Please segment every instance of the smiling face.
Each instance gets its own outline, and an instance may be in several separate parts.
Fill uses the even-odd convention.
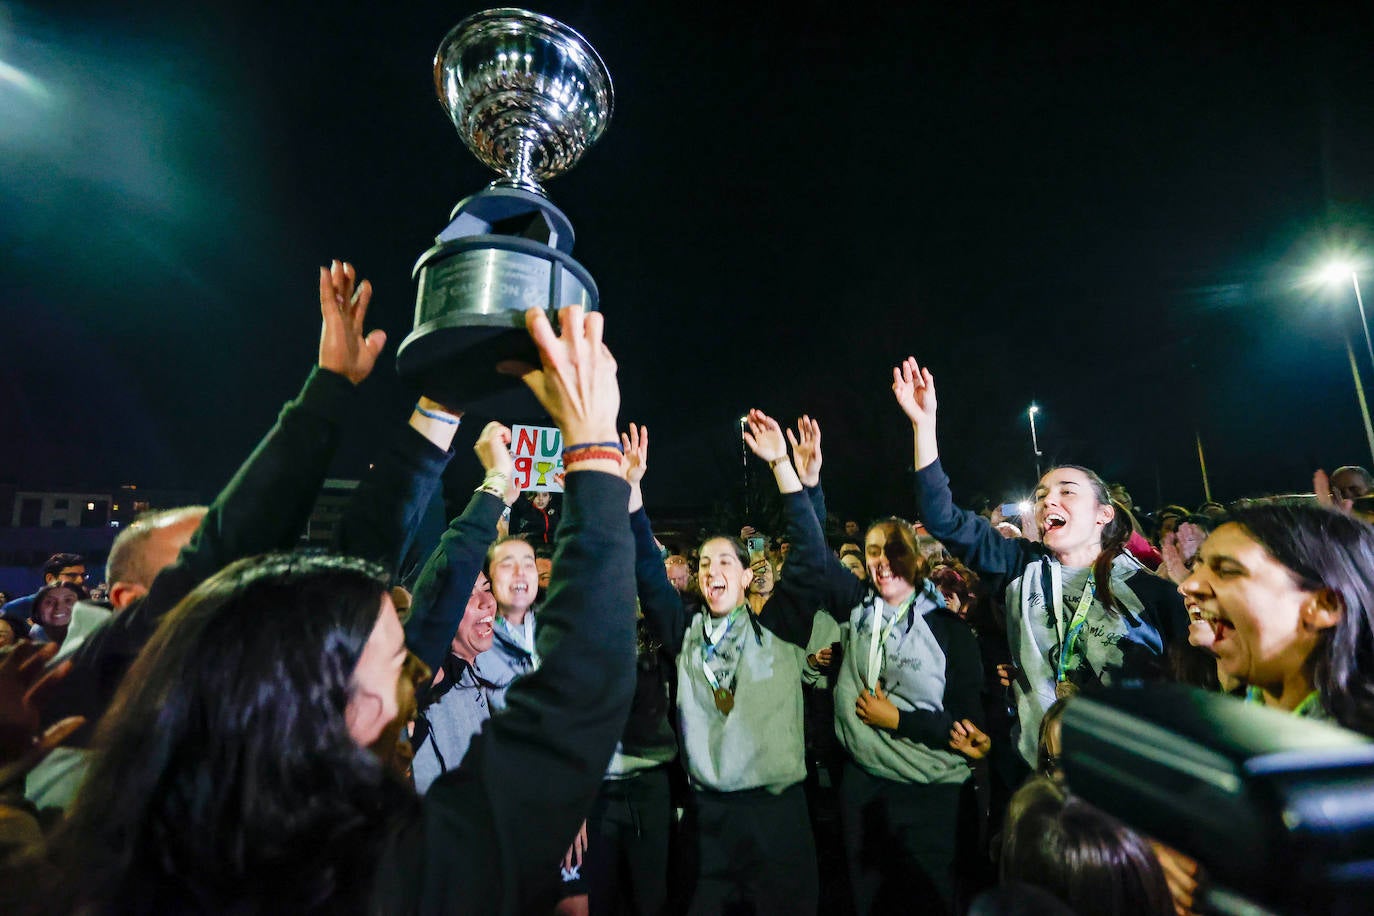
[[[1293,574],[1237,523],[1220,526],[1203,544],[1192,572],[1180,586],[1190,613],[1197,613],[1212,629],[1211,650],[1216,654],[1221,671],[1248,684],[1268,689],[1281,689],[1284,682],[1303,672],[1323,628],[1334,625],[1338,617],[1329,591],[1308,591],[1298,584]]]
[[[456,655],[470,663],[481,653],[491,648],[494,630],[493,626],[497,607],[488,578],[480,572],[469,598],[463,615],[451,644],[451,649]]]
[[[1088,566],[1100,550],[1103,530],[1116,514],[1110,503],[1100,502],[1088,474],[1077,468],[1063,467],[1053,469],[1042,478],[1035,492],[1034,506],[1035,520],[1042,534],[1042,542],[1067,565]]]
[[[537,594],[538,580],[538,571],[533,548],[528,542],[520,539],[512,539],[497,545],[494,549],[490,565],[491,588],[499,609],[503,616],[512,612],[523,613],[534,603]]]
[[[68,626],[71,620],[72,610],[79,597],[76,591],[70,588],[57,587],[50,590],[43,595],[38,604],[36,620],[46,628],[59,628]]]
[[[865,560],[869,579],[884,602],[889,605],[894,605],[906,600],[914,591],[915,572],[914,567],[918,558],[896,531],[881,523],[871,528],[865,538]]]
[[[700,549],[699,557],[698,578],[699,587],[713,616],[724,616],[744,602],[745,592],[753,578],[753,572],[742,561],[735,545],[727,538],[714,538],[704,543]]]

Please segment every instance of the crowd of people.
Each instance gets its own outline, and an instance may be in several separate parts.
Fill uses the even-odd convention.
[[[508,427],[490,422],[474,446],[483,477],[436,545],[411,544],[450,458],[462,411],[422,396],[404,425],[364,424],[380,451],[325,554],[293,550],[341,436],[360,422],[356,388],[372,373],[386,336],[364,330],[371,287],[340,261],[321,269],[319,362],[267,435],[211,504],[146,514],[120,533],[109,556],[103,600],[86,594],[83,558],[55,555],[36,594],[6,603],[0,628],[0,774],[4,912],[764,913],[1025,912],[1164,916],[1199,909],[1207,867],[1083,801],[1066,777],[1060,719],[1081,694],[1172,681],[1374,736],[1374,530],[1363,518],[1374,480],[1360,467],[1316,476],[1316,495],[1143,512],[1086,466],[1056,465],[1039,479],[1030,508],[1011,517],[956,507],[939,454],[935,377],[911,358],[892,370],[893,415],[912,425],[917,517],[833,524],[822,487],[821,423],[803,416],[792,430],[758,409],[746,415],[743,441],[777,483],[785,531],[719,532],[665,548],[645,510],[650,431],[635,423],[618,432],[619,386],[599,314],[563,308],[556,332],[540,309],[525,315],[541,364],[512,366],[562,432],[565,492],[559,500],[516,490]],[[429,559],[402,582],[402,557],[417,545]]]

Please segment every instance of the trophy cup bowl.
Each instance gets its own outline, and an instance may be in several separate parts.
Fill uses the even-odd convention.
[[[434,61],[435,91],[470,152],[501,176],[486,188],[457,204],[450,223],[417,263],[414,273],[418,283],[414,328],[398,350],[398,371],[442,404],[469,407],[520,383],[493,371],[496,364],[509,358],[538,362],[524,328],[524,311],[537,306],[553,312],[566,305],[579,304],[589,311],[599,308],[598,290],[590,274],[570,254],[575,239],[570,221],[546,198],[541,183],[573,167],[605,130],[613,109],[613,89],[609,72],[592,46],[575,31],[554,19],[517,9],[493,9],[465,18],[442,40]]]

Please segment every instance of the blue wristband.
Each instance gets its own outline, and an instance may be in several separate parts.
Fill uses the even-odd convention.
[[[460,421],[457,417],[431,411],[422,407],[417,404],[415,410],[423,416],[444,423],[451,425],[459,425]]]
[[[623,454],[624,450],[620,442],[616,441],[607,442],[584,443],[573,445],[565,445],[563,449],[565,452],[588,449],[601,448],[608,448],[613,449]]]

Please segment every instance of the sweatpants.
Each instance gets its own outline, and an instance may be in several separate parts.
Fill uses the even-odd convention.
[[[584,872],[588,888],[590,912],[597,915],[616,916],[660,916],[666,909],[670,841],[673,818],[667,765],[643,771],[622,779],[608,779],[603,782],[588,820],[588,846],[584,859]]]
[[[786,914],[792,916],[815,914],[818,901],[818,881],[815,849],[803,787],[799,782],[776,796],[763,789],[724,793],[694,790],[689,842],[697,859],[695,887],[688,912],[697,916],[721,914]]]
[[[855,910],[858,916],[880,913],[945,913],[953,911],[953,875],[962,784],[902,783],[874,776],[847,760],[840,788],[842,829]]]

